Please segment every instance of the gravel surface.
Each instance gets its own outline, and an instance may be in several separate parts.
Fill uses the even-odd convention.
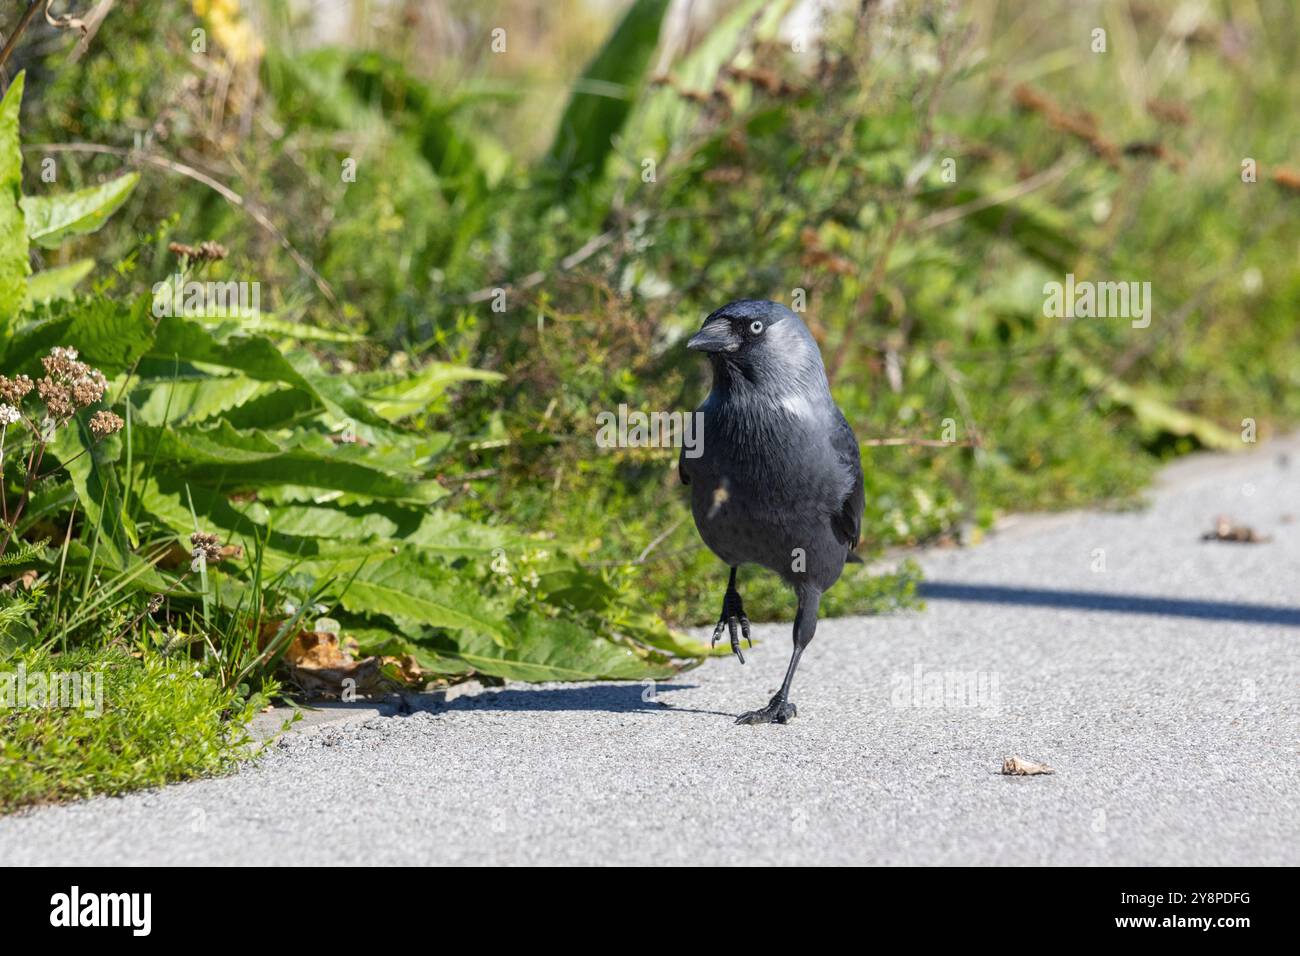
[[[1300,839],[1297,697],[1300,662],[1300,449],[1291,442],[1230,459],[1202,457],[1171,467],[1141,512],[1072,514],[1016,520],[975,548],[923,554],[928,606],[923,612],[823,621],[794,684],[799,717],[787,726],[736,727],[733,715],[764,704],[781,680],[789,649],[789,625],[758,626],[748,665],[720,659],[656,687],[626,684],[513,686],[460,697],[412,716],[369,716],[290,735],[234,776],[33,811],[0,820],[0,858],[7,864],[879,863],[890,864],[1297,864]],[[1273,539],[1260,545],[1200,541],[1221,512]],[[1002,759],[1012,755],[1052,766],[1051,776],[1003,777]]]

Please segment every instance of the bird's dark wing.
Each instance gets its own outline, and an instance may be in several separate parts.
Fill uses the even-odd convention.
[[[683,485],[690,485],[690,479],[685,467],[685,447],[683,447],[679,453],[678,470],[680,480]]]
[[[858,442],[842,413],[837,410],[837,421],[833,427],[831,436],[832,446],[842,467],[853,477],[850,488],[838,511],[831,516],[831,524],[836,537],[853,550],[859,542],[861,533],[861,521],[865,505],[864,479]]]

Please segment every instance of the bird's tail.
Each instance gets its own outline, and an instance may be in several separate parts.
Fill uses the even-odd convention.
[[[864,564],[864,559],[855,552],[851,551],[848,554],[846,561],[847,563]]]

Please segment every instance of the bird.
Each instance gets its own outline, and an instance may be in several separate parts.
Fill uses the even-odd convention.
[[[831,394],[819,347],[801,318],[783,304],[763,300],[737,300],[709,314],[686,348],[706,354],[712,368],[712,389],[696,411],[700,440],[689,456],[684,446],[678,460],[680,481],[689,487],[692,515],[703,543],[731,569],[720,618],[711,637],[714,646],[726,627],[734,654],[744,664],[737,627],[751,647],[750,625],[736,584],[740,566],[753,563],[773,572],[792,588],[798,602],[793,624],[793,650],[782,686],[765,707],[739,715],[737,724],[786,724],[798,714],[789,692],[801,656],[814,637],[822,595],[839,579],[847,562],[862,562],[857,553],[865,504],[864,478],[858,441]]]

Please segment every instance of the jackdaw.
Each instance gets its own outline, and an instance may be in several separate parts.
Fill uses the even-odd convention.
[[[696,457],[679,456],[679,476],[690,488],[694,521],[705,544],[730,567],[730,576],[713,642],[728,628],[733,651],[743,664],[737,626],[750,641],[750,628],[736,584],[738,567],[747,562],[773,570],[794,589],[798,601],[793,630],[794,649],[782,686],[766,707],[740,715],[737,724],[786,723],[797,714],[788,692],[801,655],[815,634],[820,597],[840,576],[846,561],[855,561],[864,505],[863,471],[857,439],[831,396],[819,348],[801,319],[785,306],[770,301],[740,300],[711,313],[686,347],[708,354],[713,370],[713,388],[697,412],[703,415],[702,445]]]

